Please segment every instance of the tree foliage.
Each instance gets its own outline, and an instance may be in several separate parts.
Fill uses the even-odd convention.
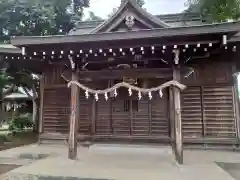
[[[145,0],[137,0],[137,3],[141,8],[144,4],[145,6]]]
[[[230,20],[238,20],[240,17],[240,0],[188,0],[188,4],[189,8],[188,7],[187,12],[197,12],[202,14],[202,16],[212,21],[217,22],[222,22]]]
[[[76,22],[81,20],[83,15],[83,7],[87,7],[89,4],[89,0],[21,0],[0,0],[0,42],[5,43],[10,43],[10,36],[29,36],[52,35],[65,34],[69,32],[73,27]],[[33,78],[32,77],[32,72],[28,72],[23,69],[19,69],[15,70],[11,69],[11,64],[7,69],[2,69],[2,63],[0,60],[0,123],[3,119],[3,110],[2,105],[3,99],[7,92],[11,92],[12,88],[16,87],[20,87],[24,88],[25,92],[29,92],[28,90],[32,91],[37,92],[39,88],[39,81]],[[34,93],[31,98],[35,105],[37,97]],[[8,73],[12,77],[10,81]]]
[[[75,22],[81,20],[82,16],[83,7],[88,6],[88,0],[74,0],[74,4],[72,4],[72,0],[10,0],[0,0],[0,36],[2,37],[2,41],[8,42],[10,36],[31,35],[31,36],[38,35],[67,34],[69,30],[73,28]]]

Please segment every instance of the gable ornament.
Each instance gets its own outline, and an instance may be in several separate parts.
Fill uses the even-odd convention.
[[[133,15],[127,15],[125,18],[125,24],[126,24],[128,28],[132,28],[133,27],[135,23],[135,19]]]

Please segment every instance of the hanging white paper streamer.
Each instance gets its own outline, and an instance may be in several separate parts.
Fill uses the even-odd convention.
[[[132,96],[132,89],[130,87],[129,90],[128,88],[129,96]]]
[[[89,92],[87,91],[85,91],[85,96],[87,100],[89,97]]]
[[[162,97],[163,97],[163,94],[161,89],[159,92],[159,96]]]
[[[106,102],[108,100],[108,96],[106,92],[105,94],[105,96]]]
[[[139,90],[138,95],[139,100],[141,100],[142,96],[140,91]]]
[[[22,55],[26,55],[26,48],[24,47],[22,47]]]
[[[118,94],[116,88],[114,91],[114,95],[116,98]]]
[[[95,100],[98,101],[99,99],[97,92],[95,95]]]
[[[152,99],[152,95],[151,90],[148,94],[150,101]]]

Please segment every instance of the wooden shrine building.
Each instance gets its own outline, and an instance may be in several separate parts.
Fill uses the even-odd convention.
[[[5,60],[15,65],[33,69],[42,73],[41,85],[40,140],[68,140],[69,148],[69,157],[73,159],[76,155],[78,141],[97,141],[128,142],[167,143],[172,144],[178,163],[183,163],[183,144],[224,145],[238,146],[240,134],[239,110],[236,79],[239,57],[238,48],[240,41],[240,22],[234,22],[215,24],[208,24],[196,14],[191,14],[186,19],[182,19],[182,14],[153,16],[138,6],[134,0],[124,0],[115,14],[106,21],[80,22],[68,35],[54,36],[24,37],[12,37],[12,44],[22,49],[22,55],[17,55],[13,53],[4,53]]]

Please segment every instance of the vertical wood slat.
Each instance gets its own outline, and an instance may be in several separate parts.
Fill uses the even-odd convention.
[[[148,105],[148,101],[149,101],[147,96],[143,96],[141,100],[130,101],[131,106],[130,107],[130,114],[131,112],[133,117],[132,119],[133,123],[132,124],[132,130],[131,135],[134,136],[145,136],[147,137],[149,133],[149,126]],[[138,103],[138,108],[136,109],[135,110],[136,106],[133,110],[133,102],[136,103]]]
[[[93,97],[92,100],[92,113],[91,111],[92,115],[91,118],[92,126],[91,124],[92,129],[91,133],[94,134],[96,133],[96,101]]]
[[[129,111],[130,109],[129,114],[129,121],[130,131],[130,135],[132,135],[134,131],[134,127],[133,116],[133,111],[132,106],[133,104],[131,99],[130,101],[130,102],[129,106],[130,104]]]
[[[79,113],[80,113],[79,116],[78,120],[79,124],[78,130],[80,134],[84,134],[89,135],[91,132],[91,125],[92,127],[91,120],[91,110],[92,106],[91,103],[91,99],[86,99],[84,91],[80,90],[79,101],[80,99],[79,106],[80,106]]]
[[[99,135],[107,135],[111,134],[111,126],[110,113],[109,113],[111,109],[110,108],[110,102],[105,100],[104,97],[100,96],[98,101],[96,103],[96,115],[95,126],[96,134]]]
[[[68,155],[69,159],[75,159],[77,156],[77,141],[78,129],[79,105],[79,88],[76,84],[72,84],[71,87],[71,111],[70,122],[69,139],[68,144],[69,142],[69,148]],[[78,79],[78,77],[76,73],[72,73],[72,79],[73,81],[77,81]]]
[[[206,135],[206,131],[207,131],[206,127],[205,114],[204,109],[203,111],[204,107],[204,103],[203,92],[203,87],[200,87],[200,91],[201,101],[201,112],[202,126],[203,129],[202,130],[203,137],[207,136]]]
[[[169,137],[169,127],[168,118],[168,114],[166,106],[168,100],[166,97],[166,89],[164,89],[162,93],[163,93],[163,97],[160,98],[157,92],[152,95],[153,97],[151,101],[150,100],[151,106],[151,134],[152,136],[156,136]]]
[[[148,102],[148,112],[149,126],[149,130],[148,135],[151,136],[152,136],[152,107],[150,99]]]
[[[130,136],[131,134],[131,128],[130,111],[130,104],[128,100],[130,100],[125,98],[126,96],[124,95],[127,95],[125,89],[119,89],[119,95],[115,98],[113,99],[112,106],[112,120],[113,132],[114,136]]]
[[[110,120],[110,131],[112,135],[114,130],[113,129],[113,125],[112,112],[112,100],[113,99],[109,98],[110,107],[109,112],[110,116],[109,114],[110,118],[109,116]]]

